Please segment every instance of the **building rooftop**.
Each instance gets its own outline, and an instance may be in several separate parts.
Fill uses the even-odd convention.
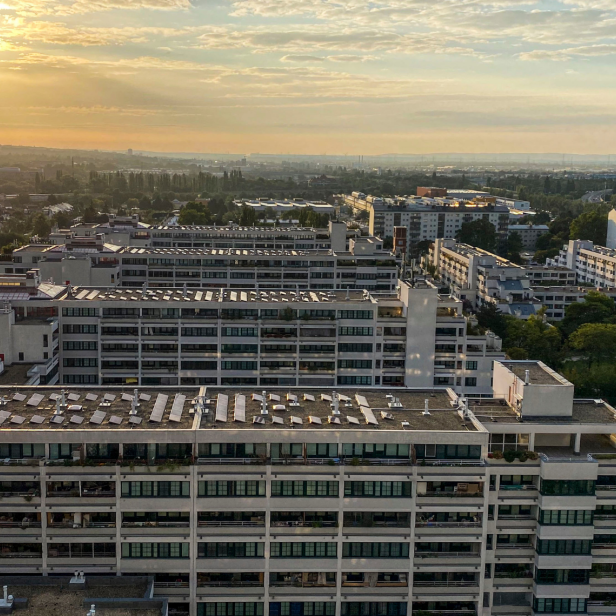
[[[306,290],[257,290],[206,289],[202,290],[175,288],[149,289],[73,287],[70,299],[106,301],[149,301],[165,301],[182,303],[187,302],[234,302],[293,303],[297,302],[318,303],[344,302],[348,300],[356,302],[360,301],[371,302],[377,301],[372,294],[363,290],[336,291]]]
[[[201,248],[144,248],[130,247],[121,251],[123,255],[131,254],[134,255],[189,255],[212,256],[249,256],[253,257],[286,256],[290,257],[297,256],[334,256],[333,250],[319,249],[297,250],[267,249],[235,249],[227,248],[223,249]],[[337,253],[353,256],[349,251],[344,253]]]
[[[142,578],[134,578],[132,583],[115,584],[112,578],[87,579],[87,587],[82,590],[67,589],[69,578],[54,578],[51,584],[39,584],[39,577],[31,584],[25,583],[26,578],[20,576],[18,584],[11,583],[11,577],[0,576],[0,581],[8,586],[8,592],[16,599],[28,599],[27,607],[18,609],[20,616],[84,616],[93,603],[96,607],[96,616],[161,616],[162,599],[147,602],[148,607],[140,608],[138,600],[134,602],[135,607],[130,607],[131,600],[144,598],[147,588],[147,582]],[[114,608],[104,604],[104,599],[127,599],[128,607]],[[160,607],[153,607],[152,603],[160,602]]]
[[[501,363],[518,377],[523,380],[525,379],[527,370],[529,372],[530,384],[549,385],[563,385],[565,380],[561,378],[557,378],[556,373],[551,370],[547,370],[540,365],[535,361],[519,361],[513,362],[501,361]]]
[[[581,424],[594,425],[600,424],[609,426],[610,430],[615,430],[612,424],[616,424],[616,411],[608,404],[602,400],[578,399],[573,401],[573,411],[571,416],[524,416],[522,422],[528,424],[549,424],[560,425],[573,424],[577,425]],[[479,421],[489,427],[491,423],[520,423],[519,414],[502,399],[483,399],[469,401],[469,407]]]
[[[181,430],[207,429],[278,430],[300,429],[309,430],[412,430],[475,431],[473,424],[462,419],[457,410],[455,394],[448,389],[395,389],[390,393],[385,389],[369,389],[363,390],[339,388],[337,392],[339,414],[334,415],[333,389],[312,388],[268,389],[265,394],[267,415],[263,413],[263,390],[258,388],[142,388],[137,393],[139,406],[133,410],[134,390],[110,387],[105,389],[87,388],[61,389],[44,387],[0,387],[0,430]],[[60,416],[55,413],[60,405],[63,391],[65,406]],[[429,413],[425,415],[426,403]]]

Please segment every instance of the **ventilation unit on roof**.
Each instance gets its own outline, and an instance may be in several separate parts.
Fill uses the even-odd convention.
[[[391,408],[402,408],[403,406],[399,398],[395,397],[392,396],[392,399],[388,403],[388,407]]]
[[[408,429],[410,427],[410,423],[407,421],[403,421],[402,420],[401,425],[403,429]]]
[[[428,416],[430,415],[429,408],[429,400],[427,399],[425,399],[425,405],[424,410],[421,415]]]

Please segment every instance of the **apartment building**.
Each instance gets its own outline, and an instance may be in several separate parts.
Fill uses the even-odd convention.
[[[193,385],[328,386],[359,385],[393,387],[446,385],[458,390],[486,396],[491,393],[491,361],[503,358],[500,339],[494,335],[476,336],[467,334],[467,321],[462,312],[462,302],[439,295],[431,284],[400,282],[395,293],[349,290],[325,290],[133,289],[68,287],[55,300],[13,300],[7,308],[25,322],[43,312],[59,328],[60,382],[67,384],[136,385]]]
[[[535,299],[541,302],[546,308],[546,315],[549,320],[554,321],[559,321],[564,318],[566,309],[569,305],[580,302],[583,302],[589,292],[597,290],[593,287],[567,286],[533,286],[533,290]],[[604,294],[616,300],[616,287],[601,287],[599,290]]]
[[[272,289],[280,288],[343,289],[367,289],[373,291],[395,291],[398,277],[398,268],[395,256],[388,250],[383,250],[383,241],[373,237],[358,237],[350,240],[349,250],[342,251],[306,249],[301,250],[283,249],[219,249],[171,248],[124,248],[119,256],[121,264],[121,287],[139,287],[146,283],[151,287],[178,287],[185,284],[189,287],[210,288],[249,288]]]
[[[288,250],[311,249],[343,251],[349,248],[349,239],[361,236],[358,229],[347,229],[345,223],[330,221],[327,228],[281,227],[241,227],[236,225],[226,226],[172,225],[149,226],[139,222],[138,217],[131,217],[127,219],[112,219],[109,223],[76,225],[69,230],[52,233],[50,238],[53,243],[66,244],[73,236],[84,237],[95,237],[102,234],[105,242],[115,245],[132,247],[242,249],[283,249]]]
[[[570,240],[560,251],[558,255],[552,259],[547,259],[545,263],[567,267],[576,272],[578,283],[590,284],[597,287],[616,287],[616,250],[600,246],[595,246],[591,240]]]
[[[65,244],[31,244],[15,249],[12,254],[12,261],[0,261],[0,273],[9,274],[26,274],[29,270],[37,269],[42,280],[66,285],[70,284],[84,286],[115,286],[119,284],[120,274],[120,260],[118,256],[122,250],[121,246],[105,243],[103,233],[95,236],[82,237],[71,235]]]
[[[487,303],[494,303],[501,312],[524,319],[537,313],[543,305],[541,300],[535,296],[535,285],[558,284],[572,284],[575,280],[575,272],[561,266],[545,266],[539,265],[521,266],[490,252],[448,239],[437,239],[431,246],[428,254],[424,259],[424,268],[430,266],[439,277],[441,282],[449,287],[454,297],[471,303],[472,307],[476,309]]]
[[[458,199],[435,197],[402,197],[393,199],[367,196],[362,193],[344,194],[344,204],[356,211],[367,211],[370,217],[369,233],[384,238],[394,236],[394,227],[401,226],[407,227],[407,240],[410,246],[422,241],[432,241],[438,238],[454,238],[464,223],[482,219],[486,219],[494,225],[498,240],[505,242],[508,234],[509,210],[504,206],[496,205],[493,197],[475,197],[473,201]]]
[[[549,228],[548,225],[518,224],[510,224],[508,228],[509,237],[512,233],[516,233],[520,236],[522,243],[524,249],[533,251],[536,247],[537,240],[543,235],[549,232]]]
[[[2,362],[2,371],[7,370],[11,382],[21,382],[35,385],[42,384],[54,384],[58,382],[60,351],[57,309],[52,304],[66,294],[66,287],[49,283],[41,282],[38,272],[32,271],[24,275],[0,275],[0,345],[0,362]],[[18,303],[19,308],[13,306],[13,302]]]
[[[575,400],[571,384],[539,362],[496,362],[494,371],[495,399],[463,399],[449,389],[401,389],[391,393],[381,389],[249,388],[1,388],[0,451],[5,459],[0,471],[0,571],[33,576],[62,576],[81,569],[88,575],[154,576],[154,594],[169,597],[171,612],[193,616],[422,616],[487,616],[590,613],[607,615],[616,596],[613,492],[616,481],[611,435],[616,431],[615,410],[601,400]]]
[[[336,211],[335,206],[331,205],[324,201],[308,201],[300,198],[288,199],[276,199],[259,198],[255,199],[238,199],[233,202],[238,209],[247,206],[258,212],[265,212],[268,218],[275,219],[282,214],[292,212],[298,215],[303,210],[309,209],[319,214],[335,215]]]

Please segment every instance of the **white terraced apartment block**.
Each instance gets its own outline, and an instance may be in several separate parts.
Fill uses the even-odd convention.
[[[423,616],[488,616],[590,613],[609,614],[616,594],[616,558],[613,493],[616,482],[612,436],[616,431],[615,410],[601,400],[574,400],[572,385],[539,362],[495,362],[493,399],[461,398],[450,389],[264,388],[77,387],[68,389],[6,386],[0,388],[0,527],[0,573],[34,576],[67,576],[80,569],[87,575],[154,576],[154,596],[169,597],[169,612],[194,616]]]

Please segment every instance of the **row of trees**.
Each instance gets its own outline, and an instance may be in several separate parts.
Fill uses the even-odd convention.
[[[486,304],[477,311],[479,327],[492,330],[503,339],[503,348],[511,359],[531,359],[540,360],[563,373],[576,386],[576,397],[602,397],[616,402],[616,305],[613,299],[598,291],[590,291],[583,302],[575,303],[567,307],[564,319],[555,325],[547,324],[542,313],[524,320],[500,313],[494,304]]]

